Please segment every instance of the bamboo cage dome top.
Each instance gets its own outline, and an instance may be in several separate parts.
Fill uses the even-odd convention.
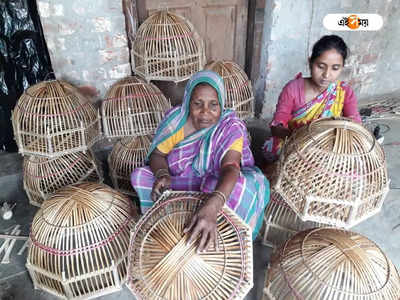
[[[148,83],[143,79],[138,76],[130,76],[119,81],[113,84],[108,91],[102,105],[101,111],[103,120],[104,133],[106,137],[120,137],[153,134],[164,116],[165,112],[171,107],[170,103],[159,89],[153,83]]]
[[[224,81],[225,88],[227,96],[225,106],[236,111],[239,117],[243,119],[254,115],[254,97],[251,83],[246,74],[240,66],[233,61],[223,60],[210,62],[205,68],[213,71],[220,75]]]
[[[131,235],[129,254],[128,279],[127,284],[135,296],[141,299],[212,299],[216,300],[227,299],[243,299],[253,285],[252,245],[251,230],[232,210],[225,206],[219,215],[217,221],[217,231],[218,249],[213,246],[201,253],[195,252],[199,242],[199,237],[188,244],[188,234],[183,234],[183,229],[194,213],[208,196],[204,193],[186,192],[174,192],[166,191],[149,211],[140,219]]]
[[[398,299],[400,294],[400,276],[395,267],[378,246],[363,236],[352,232],[331,228],[318,228],[304,231],[297,234],[289,240],[285,244],[271,261],[266,278],[266,288],[263,292],[271,299],[342,299],[383,300]]]
[[[114,285],[120,290],[120,284],[126,277],[127,252],[129,243],[129,233],[138,217],[137,211],[130,199],[122,194],[103,184],[85,182],[64,187],[43,203],[33,220],[30,235],[31,244],[27,260],[27,265],[36,287],[41,287],[59,296],[75,299],[94,294],[98,291],[110,291]]]
[[[150,147],[152,136],[148,135],[143,136],[139,136],[123,138],[117,142],[108,158],[109,167],[114,187],[124,193],[132,195],[136,195],[136,194],[130,182],[130,175],[136,167],[142,167],[145,163],[146,157]]]
[[[181,81],[190,78],[190,76],[203,68],[205,63],[205,58],[203,41],[191,23],[182,16],[176,14],[166,10],[161,10],[154,13],[143,22],[136,33],[132,51],[134,59],[134,64],[133,68],[136,73],[141,75],[148,80],[164,80]]]
[[[78,89],[66,81],[60,80],[55,80],[51,81],[44,81],[34,85],[27,89],[20,97],[13,111],[12,117],[15,136],[20,152],[30,154],[53,157],[76,151],[82,151],[86,150],[96,141],[100,134],[99,114],[96,108],[91,104],[87,98],[80,93]]]
[[[361,125],[345,118],[337,119],[320,119],[300,128],[292,133],[282,150],[279,163],[278,179],[275,188],[292,208],[297,213],[302,215],[303,220],[309,220],[348,228],[379,211],[389,188],[389,183],[384,152],[371,133]]]

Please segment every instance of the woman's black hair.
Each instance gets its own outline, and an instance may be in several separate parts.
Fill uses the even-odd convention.
[[[310,58],[310,63],[313,63],[315,59],[319,57],[322,53],[328,50],[335,49],[342,56],[344,65],[346,59],[348,55],[348,48],[346,44],[342,38],[336,35],[325,35],[319,40],[315,43],[312,50],[312,54]]]

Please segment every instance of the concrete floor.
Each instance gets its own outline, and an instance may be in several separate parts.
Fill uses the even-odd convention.
[[[352,230],[360,233],[377,243],[396,266],[400,270],[400,149],[400,119],[398,120],[380,120],[375,122],[381,124],[385,136],[384,147],[387,158],[389,174],[391,179],[391,190],[386,199],[381,212],[353,228]],[[0,219],[0,233],[4,233],[9,228],[17,224],[21,225],[21,235],[28,235],[29,227],[37,208],[30,205],[22,188],[21,166],[22,158],[17,154],[11,154],[1,153],[0,158],[0,202],[7,201],[17,204],[12,219],[7,221]],[[0,300],[23,299],[39,299],[48,300],[57,298],[45,292],[34,290],[29,276],[25,269],[26,250],[19,256],[18,252],[25,242],[17,241],[11,254],[9,264],[0,264]],[[261,299],[264,280],[264,273],[271,253],[271,249],[262,245],[257,240],[254,244],[254,287],[245,299]],[[259,151],[261,144],[267,134],[265,130],[265,122],[259,121],[249,122],[248,126],[252,136],[256,159],[259,159]],[[98,298],[99,299],[134,299],[126,287],[120,292]],[[0,248],[4,241],[0,239]],[[0,262],[4,254],[3,252],[0,256]]]

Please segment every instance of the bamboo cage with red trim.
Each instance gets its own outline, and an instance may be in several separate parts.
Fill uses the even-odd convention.
[[[265,210],[262,231],[262,243],[266,246],[276,249],[283,245],[286,241],[299,232],[307,229],[324,226],[322,224],[311,221],[303,221],[290,207],[280,195],[272,187],[271,192],[270,200]]]
[[[356,233],[332,228],[317,228],[300,232],[287,241],[282,248],[273,255],[267,271],[265,286],[263,293],[263,300],[311,299],[315,300],[330,299],[363,300],[398,300],[400,293],[400,276],[394,265],[377,245],[365,237]]]
[[[94,154],[90,151],[85,152],[78,152],[69,154],[54,158],[49,158],[37,156],[25,156],[23,164],[23,183],[24,189],[28,197],[30,204],[40,207],[44,201],[59,189],[67,185],[79,183],[83,181],[98,182],[103,182],[103,177],[100,162],[96,161]]]
[[[147,155],[151,144],[152,136],[149,135],[145,136],[140,136],[124,138],[117,142],[112,151],[108,157],[108,163],[112,182],[115,189],[125,194],[133,196],[137,196],[137,195],[130,182],[130,176],[135,168],[144,166]]]
[[[123,79],[112,85],[108,91],[105,100],[102,102],[101,111],[105,138],[117,138],[131,136],[154,134],[156,129],[163,118],[166,111],[171,107],[170,103],[159,89],[153,83],[148,83],[143,79],[137,76],[132,76]]]
[[[55,80],[41,82],[27,89],[20,97],[12,113],[12,121],[15,139],[21,154],[36,155],[44,156],[50,158],[81,151],[86,151],[101,137],[100,118],[98,111],[74,86],[63,80]]]
[[[43,290],[63,299],[89,299],[121,290],[126,279],[127,271],[127,257],[130,231],[133,227],[138,217],[137,210],[129,198],[105,185],[85,182],[80,184],[64,187],[43,203],[33,220],[30,233],[30,244],[26,266],[32,279],[35,288]]]
[[[220,75],[224,81],[224,84],[226,92],[225,108],[234,110],[239,118],[243,120],[254,117],[254,97],[251,83],[246,74],[239,65],[232,61],[220,60],[221,61],[210,62],[205,68],[213,71]]]
[[[187,80],[195,73],[203,69],[205,63],[204,42],[193,26],[188,20],[181,16],[166,10],[162,10],[154,13],[144,21],[139,28],[136,34],[132,49],[133,66],[132,67],[134,73],[146,78],[147,81],[156,80],[172,81],[177,82]]]
[[[218,215],[217,224],[217,248],[214,244],[208,249],[200,253],[196,251],[200,238],[196,237],[192,242],[188,243],[188,233],[183,233],[184,227],[208,196],[208,194],[197,192],[176,192],[166,191],[155,204],[145,214],[137,224],[131,234],[127,286],[138,299],[207,299],[213,300],[234,299],[243,299],[253,285],[252,229],[239,218],[232,210],[225,206]]]
[[[326,119],[317,120],[294,131],[284,146],[279,161],[279,172],[277,181],[274,188],[299,217],[304,221],[312,221],[344,228],[349,228],[379,212],[389,189],[389,181],[384,152],[371,133],[361,125],[345,118],[333,119]]]

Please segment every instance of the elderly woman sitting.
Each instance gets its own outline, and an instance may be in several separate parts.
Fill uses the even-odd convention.
[[[194,215],[190,224],[186,227],[185,232],[190,232],[190,240],[201,234],[200,244],[198,250],[202,251],[215,241],[217,215],[225,203],[253,228],[253,238],[255,238],[262,223],[264,209],[269,200],[269,183],[260,170],[254,166],[254,159],[250,149],[246,127],[242,121],[238,119],[233,111],[224,109],[225,92],[222,78],[212,71],[201,71],[192,76],[187,84],[182,105],[174,108],[168,112],[158,128],[149,151],[149,166],[135,169],[131,176],[131,182],[140,199],[141,210],[144,214],[153,204],[161,193],[168,189],[184,191],[200,191],[209,193],[209,198]]]

